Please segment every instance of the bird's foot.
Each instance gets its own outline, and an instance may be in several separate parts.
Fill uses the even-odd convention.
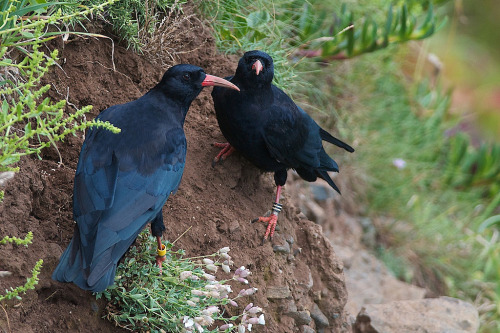
[[[266,242],[266,241],[268,237],[272,240],[277,223],[278,217],[279,216],[274,213],[273,213],[269,216],[259,217],[253,220],[252,219],[252,223],[259,222],[263,222],[268,223],[267,229],[263,239],[263,243]]]
[[[235,150],[229,143],[217,143],[217,142],[212,145],[216,147],[222,148],[218,155],[213,159],[212,163],[212,167],[216,167],[214,166],[220,161],[224,161],[228,156],[232,154]]]
[[[159,247],[157,250],[156,263],[159,268],[160,272],[159,274],[161,275],[162,273],[162,264],[164,260],[165,262],[166,256],[166,248],[164,244],[161,244],[162,248],[160,249]]]

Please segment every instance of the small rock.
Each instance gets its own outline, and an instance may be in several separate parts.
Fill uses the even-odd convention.
[[[304,325],[300,327],[300,333],[315,333],[314,329],[309,326],[305,325]]]
[[[302,252],[302,248],[298,248],[294,250],[293,255],[296,256]]]
[[[323,313],[319,307],[315,302],[314,304],[311,311],[311,316],[313,320],[314,318],[315,323],[318,328],[324,328],[329,326],[330,324],[328,319]]]
[[[476,333],[479,327],[479,318],[477,309],[471,304],[460,300],[448,297],[442,297],[438,298],[407,301],[396,301],[384,304],[379,304],[365,305],[357,316],[354,326],[354,332],[359,333],[370,333],[423,332],[435,332]]]
[[[285,315],[287,315],[294,312],[298,312],[297,307],[293,299],[289,301],[284,301],[282,305],[279,306],[279,311]]]
[[[268,287],[267,289],[267,293],[266,295],[268,299],[283,299],[290,298],[291,296],[291,292],[288,286],[277,286],[275,287]]]
[[[0,271],[0,278],[2,277],[6,277],[11,275],[13,274],[9,271]]]
[[[273,247],[273,251],[276,253],[289,254],[290,252],[290,247],[288,243],[286,242],[282,245],[274,245]]]
[[[322,292],[320,291],[314,291],[313,294],[313,299],[316,303],[317,302],[321,301],[322,297]]]
[[[294,244],[294,238],[291,236],[290,236],[286,238],[286,240],[290,246]]]
[[[298,326],[306,325],[311,322],[312,319],[308,311],[299,311],[297,312],[292,312],[287,314],[287,315],[295,320],[295,324]]]
[[[0,186],[4,186],[8,181],[14,177],[15,173],[16,172],[10,171],[6,171],[4,172],[0,172]]]

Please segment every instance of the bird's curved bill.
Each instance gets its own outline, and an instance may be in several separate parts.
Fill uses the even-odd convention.
[[[261,72],[263,68],[263,66],[260,60],[256,60],[252,66],[252,69],[255,70],[256,75],[260,75],[258,74]]]
[[[241,90],[237,87],[237,86],[230,82],[226,80],[216,76],[206,74],[206,76],[203,82],[202,81],[202,86],[219,86],[232,89],[239,91]]]

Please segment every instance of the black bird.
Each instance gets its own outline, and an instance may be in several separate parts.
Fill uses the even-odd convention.
[[[183,127],[188,108],[204,86],[220,86],[239,90],[236,86],[221,78],[206,74],[201,67],[183,64],[171,67],[157,85],[140,98],[125,104],[113,106],[101,112],[97,119],[109,122],[122,130],[118,135],[101,128],[90,129],[81,149],[74,181],[73,204],[73,217],[76,222],[73,237],[52,276],[55,280],[74,283],[83,289],[98,292],[113,284],[117,264],[142,229],[150,222],[152,234],[157,237],[159,251],[165,249],[160,240],[165,227],[163,221],[162,208],[168,197],[177,191],[184,170],[186,153],[186,140]],[[162,257],[160,251],[156,261],[161,268]]]
[[[337,163],[327,155],[322,145],[322,139],[351,152],[355,149],[331,135],[317,124],[306,112],[296,105],[288,95],[272,84],[274,73],[273,60],[267,53],[260,51],[248,51],[240,59],[234,76],[225,78],[240,88],[240,92],[234,93],[233,91],[215,88],[212,93],[217,119],[221,130],[228,143],[215,143],[216,146],[223,148],[219,154],[214,158],[213,165],[224,159],[236,149],[247,159],[263,171],[274,172],[274,179],[277,186],[276,198],[270,217],[260,217],[254,220],[269,223],[263,240],[269,236],[272,238],[281,207],[279,203],[281,187],[285,185],[288,169],[292,168],[306,181],[314,181],[319,177],[327,181],[330,186],[340,193],[339,189],[328,175],[328,171],[339,171]]]

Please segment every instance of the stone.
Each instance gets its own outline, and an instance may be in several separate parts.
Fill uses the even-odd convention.
[[[305,325],[304,325],[300,327],[300,333],[315,333],[314,329],[309,326]]]
[[[354,333],[382,333],[417,332],[440,333],[476,333],[479,327],[479,318],[477,309],[471,304],[451,297],[439,297],[439,298],[405,301],[396,301],[384,304],[377,304],[365,305],[357,316],[354,328]]]
[[[324,314],[316,303],[315,302],[311,310],[311,316],[314,320],[317,328],[324,328],[329,326],[330,324],[328,319]]]
[[[273,246],[273,250],[275,253],[288,254],[289,254],[291,250],[290,249],[290,244],[289,246],[288,242],[284,242],[284,244],[280,245],[275,245]]]
[[[283,313],[285,315],[287,315],[291,313],[296,312],[298,311],[297,307],[293,299],[292,300],[286,301],[283,302],[279,307],[279,311]]]
[[[0,278],[5,277],[12,275],[13,274],[9,271],[0,271]]]
[[[416,300],[424,298],[426,291],[425,289],[403,282],[395,278],[387,268],[384,263],[364,249],[359,249],[355,251],[347,247],[336,244],[334,248],[339,257],[344,260],[345,266],[344,272],[349,296],[345,309],[351,316],[356,316],[364,305],[369,304],[380,304],[395,301],[412,300]]]
[[[291,312],[287,314],[287,315],[295,320],[295,324],[298,326],[306,325],[310,323],[312,319],[308,311],[298,311],[296,312]]]
[[[313,291],[312,296],[313,294],[313,299],[316,303],[317,302],[321,301],[322,297],[322,292],[320,291]]]
[[[266,297],[269,299],[286,299],[291,297],[291,292],[288,286],[277,286],[273,287],[267,287]]]
[[[15,173],[16,172],[10,171],[6,171],[4,172],[0,172],[0,187],[4,186],[8,181],[14,177]]]

